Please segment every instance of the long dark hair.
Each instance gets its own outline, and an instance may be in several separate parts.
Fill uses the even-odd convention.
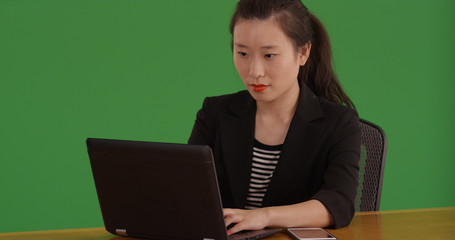
[[[305,65],[300,67],[298,78],[299,82],[303,82],[307,84],[317,96],[325,97],[329,100],[337,103],[344,104],[349,107],[355,108],[353,103],[343,90],[333,68],[333,61],[330,43],[327,32],[322,24],[304,5],[300,0],[240,0],[231,21],[230,30],[232,35],[236,24],[239,19],[250,20],[254,19],[265,20],[273,15],[284,32],[293,42],[296,49],[310,41],[312,46],[310,56]]]

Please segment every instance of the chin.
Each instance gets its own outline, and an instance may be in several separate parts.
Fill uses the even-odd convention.
[[[271,102],[275,99],[271,96],[271,94],[265,92],[261,92],[259,93],[252,90],[248,90],[248,91],[252,97],[257,101],[255,102]]]

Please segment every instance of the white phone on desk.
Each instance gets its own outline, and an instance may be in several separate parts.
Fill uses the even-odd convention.
[[[293,238],[297,240],[336,240],[336,237],[335,237],[325,230],[321,228],[287,228],[287,233]]]

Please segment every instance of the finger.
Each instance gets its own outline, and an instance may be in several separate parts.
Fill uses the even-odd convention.
[[[241,214],[237,213],[232,213],[234,214],[230,214],[225,217],[225,225],[228,226],[232,224],[233,223],[237,223],[241,222],[245,220],[245,216]]]
[[[225,223],[226,227],[227,227],[233,223],[234,223],[233,218],[232,217],[228,217],[226,218],[225,219]]]
[[[229,229],[229,235],[234,234],[241,231],[246,229],[243,223],[244,222],[240,222]]]

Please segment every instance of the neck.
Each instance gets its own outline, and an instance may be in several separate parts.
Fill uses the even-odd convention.
[[[284,94],[279,98],[273,101],[267,102],[259,101],[255,104],[257,104],[257,115],[264,116],[268,116],[280,119],[284,121],[290,121],[294,115],[297,105],[300,92],[300,88],[290,88],[293,90]]]

